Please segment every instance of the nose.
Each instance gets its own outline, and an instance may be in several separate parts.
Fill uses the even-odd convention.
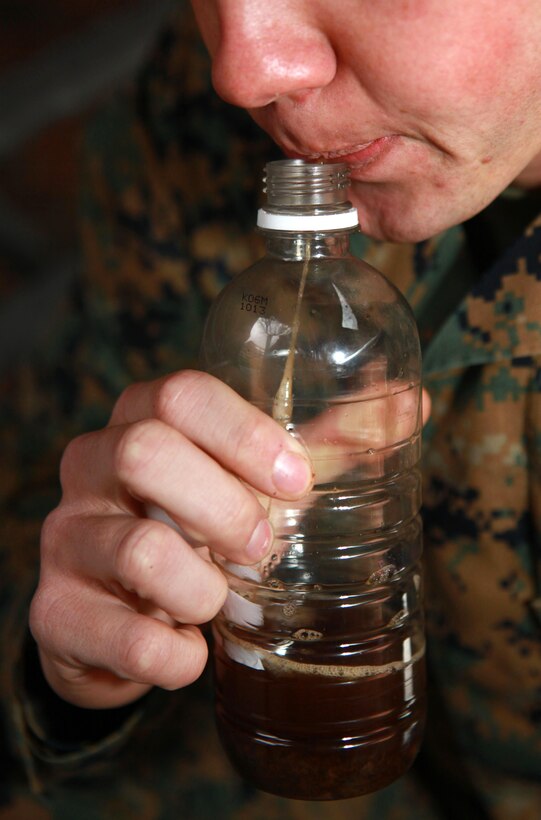
[[[309,4],[280,0],[225,0],[217,3],[219,14],[219,30],[213,51],[213,84],[218,94],[226,101],[241,107],[250,109],[262,107],[285,95],[298,103],[311,92],[324,87],[332,81],[336,72],[336,56],[333,47],[316,21],[311,19]]]

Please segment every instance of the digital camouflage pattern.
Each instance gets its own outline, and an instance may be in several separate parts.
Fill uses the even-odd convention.
[[[262,252],[253,228],[262,168],[276,151],[243,112],[222,104],[211,91],[208,62],[189,15],[180,8],[159,47],[130,92],[112,103],[89,128],[85,158],[82,210],[86,272],[58,324],[58,333],[36,361],[6,378],[1,434],[2,542],[0,556],[2,654],[0,686],[4,735],[0,817],[18,819],[143,820],[356,818],[362,820],[440,820],[457,817],[478,820],[539,820],[541,809],[541,373],[541,197],[509,192],[473,222],[415,246],[356,241],[355,251],[384,272],[406,294],[417,316],[424,350],[424,379],[433,401],[432,417],[424,435],[424,507],[431,710],[425,749],[412,773],[373,797],[323,804],[288,801],[258,792],[234,775],[215,737],[208,677],[178,693],[154,692],[135,708],[96,716],[59,704],[41,691],[35,662],[22,663],[28,604],[36,578],[39,525],[57,497],[58,458],[65,443],[79,432],[104,426],[115,398],[127,384],[195,364],[207,306],[227,280]]]

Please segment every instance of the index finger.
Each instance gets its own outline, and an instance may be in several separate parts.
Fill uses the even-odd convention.
[[[198,371],[182,371],[151,382],[134,384],[123,392],[114,409],[109,425],[132,423],[150,418],[157,418],[179,431],[223,466],[266,495],[287,499],[300,497],[308,492],[313,482],[313,471],[307,454],[303,447],[276,422],[260,410],[247,402],[225,384],[214,377]]]

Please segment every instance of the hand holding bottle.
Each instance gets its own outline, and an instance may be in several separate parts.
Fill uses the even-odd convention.
[[[264,494],[286,499],[302,496],[311,487],[311,469],[300,446],[281,427],[214,378],[198,372],[181,372],[153,382],[133,385],[121,395],[107,428],[81,437],[69,445],[62,464],[63,498],[57,509],[49,516],[43,529],[41,580],[31,609],[31,627],[39,645],[43,668],[52,687],[64,698],[84,707],[111,707],[133,701],[154,685],[172,689],[186,685],[198,677],[207,659],[207,646],[198,626],[212,618],[222,605],[228,588],[221,572],[209,561],[206,549],[193,549],[192,542],[211,543],[235,563],[256,563],[270,545],[266,537],[266,509],[234,474]],[[166,525],[146,518],[144,501],[162,506],[190,540]],[[306,431],[307,441],[329,434],[327,417]]]
[[[205,549],[193,549],[193,544],[208,544],[235,563],[255,564],[270,547],[271,533],[265,510],[243,482],[268,495],[284,499],[301,497],[311,487],[311,468],[301,446],[273,420],[237,396],[231,389],[207,374],[182,371],[156,381],[132,385],[120,397],[107,428],[77,438],[66,448],[61,471],[63,494],[59,507],[47,518],[43,531],[41,578],[31,609],[31,628],[39,646],[43,669],[50,684],[66,700],[85,707],[105,708],[129,703],[155,685],[171,690],[192,682],[200,675],[207,658],[207,644],[198,627],[218,613],[228,589],[221,571],[211,563]],[[147,503],[164,509],[184,533],[144,515]]]

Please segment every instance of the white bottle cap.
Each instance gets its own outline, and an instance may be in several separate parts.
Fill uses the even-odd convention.
[[[308,231],[312,232],[319,231],[324,232],[357,227],[359,223],[357,210],[353,208],[339,212],[302,215],[298,214],[273,213],[262,208],[258,210],[257,219],[257,226],[264,229],[282,231],[299,232]]]

